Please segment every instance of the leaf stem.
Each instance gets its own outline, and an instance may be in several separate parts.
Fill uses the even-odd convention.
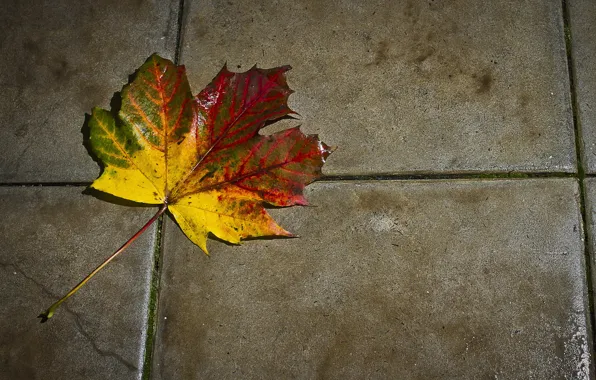
[[[90,273],[64,296],[59,300],[53,304],[43,313],[37,317],[41,319],[41,323],[45,322],[53,316],[57,308],[67,299],[74,294],[111,261],[115,258],[151,226],[167,209],[167,203],[164,203],[156,214],[136,233],[116,251],[95,269]]]

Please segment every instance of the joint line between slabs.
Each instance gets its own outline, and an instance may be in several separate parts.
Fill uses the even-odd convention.
[[[184,0],[179,0],[178,11],[178,25],[176,42],[174,60],[174,64],[177,65],[179,64],[180,57],[182,46],[183,29],[184,13],[185,7]]]
[[[150,279],[147,315],[147,324],[145,340],[143,348],[144,352],[142,366],[142,371],[141,375],[143,380],[149,380],[151,377],[156,336],[159,328],[158,313],[160,289],[161,277],[161,263],[163,255],[163,234],[165,221],[164,216],[166,215],[161,215],[157,222],[155,240],[155,245],[152,270]]]
[[[315,181],[384,181],[388,180],[399,181],[422,180],[471,180],[476,179],[480,180],[503,179],[524,179],[547,178],[575,178],[579,180],[586,178],[596,178],[596,173],[581,174],[572,172],[488,172],[463,173],[431,173],[418,174],[414,173],[406,174],[368,174],[352,175],[348,174],[332,175],[324,175]],[[0,187],[89,187],[93,182],[7,182],[0,183]]]
[[[8,182],[4,183],[0,183],[0,187],[86,187],[90,186],[93,182]]]
[[[404,174],[375,174],[353,175],[324,175],[316,181],[396,181],[425,180],[496,180],[519,179],[554,178],[572,178],[579,179],[578,173],[556,172],[511,172],[507,173],[485,172],[479,172],[475,173],[457,173],[450,174],[446,173]]]

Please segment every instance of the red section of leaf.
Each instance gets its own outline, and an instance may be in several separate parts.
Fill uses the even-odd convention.
[[[231,73],[225,66],[216,77],[196,98],[200,114],[204,117],[207,138],[210,144],[206,154],[217,150],[221,150],[246,141],[255,136],[267,120],[275,120],[292,112],[287,105],[287,100],[292,91],[288,88],[284,73],[289,70],[290,65],[269,70],[254,68],[244,73]]]
[[[331,152],[330,148],[313,135],[309,136],[305,135],[297,128],[292,128],[275,134],[271,136],[257,136],[234,148],[220,151],[214,154],[204,165],[213,169],[222,168],[219,173],[205,178],[201,181],[199,191],[215,188],[225,188],[229,186],[236,186],[244,190],[253,192],[258,198],[277,206],[303,205],[307,204],[302,194],[305,186],[321,175],[321,164]]]
[[[296,128],[267,137],[257,134],[265,123],[293,113],[287,104],[288,97],[293,91],[288,87],[285,76],[290,66],[271,69],[253,68],[243,73],[232,73],[224,67],[214,79],[196,98],[198,114],[197,135],[200,157],[193,169],[172,194],[174,200],[198,192],[217,188],[223,190],[232,186],[253,192],[255,199],[281,206],[307,203],[302,194],[305,186],[321,175],[321,167],[330,152],[329,147],[321,143],[316,136],[305,136]]]

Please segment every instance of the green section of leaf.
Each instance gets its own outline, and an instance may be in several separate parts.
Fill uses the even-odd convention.
[[[107,166],[109,165],[121,168],[131,168],[131,156],[141,148],[141,147],[131,135],[127,134],[127,130],[117,126],[115,121],[110,112],[106,110],[98,108],[94,108],[89,122],[90,132],[90,141],[93,151],[102,162]]]
[[[193,122],[194,114],[191,90],[185,74],[185,68],[181,66],[176,66],[170,61],[153,54],[138,71],[135,80],[130,84],[124,87],[122,93],[122,107],[119,116],[128,127],[137,131],[142,138],[159,150],[164,151],[168,142],[175,142],[181,139],[188,131]]]

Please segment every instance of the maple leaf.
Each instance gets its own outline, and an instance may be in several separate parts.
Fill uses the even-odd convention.
[[[94,107],[89,123],[91,149],[104,165],[103,173],[92,183],[91,188],[139,203],[160,205],[159,211],[127,242],[64,297],[40,316],[43,322],[52,316],[59,305],[123,250],[165,212],[169,211],[187,237],[207,253],[207,238],[210,233],[225,241],[238,244],[243,238],[265,236],[293,236],[275,222],[264,208],[265,203],[276,206],[307,205],[303,193],[304,187],[321,175],[321,167],[332,150],[314,135],[305,135],[296,127],[267,136],[258,133],[266,123],[294,113],[286,103],[291,92],[284,74],[291,68],[287,66],[270,69],[253,68],[243,73],[231,73],[225,66],[205,89],[193,97],[184,68],[154,54],[138,70],[133,81],[124,87],[121,94],[122,104],[117,119],[107,110]]]

